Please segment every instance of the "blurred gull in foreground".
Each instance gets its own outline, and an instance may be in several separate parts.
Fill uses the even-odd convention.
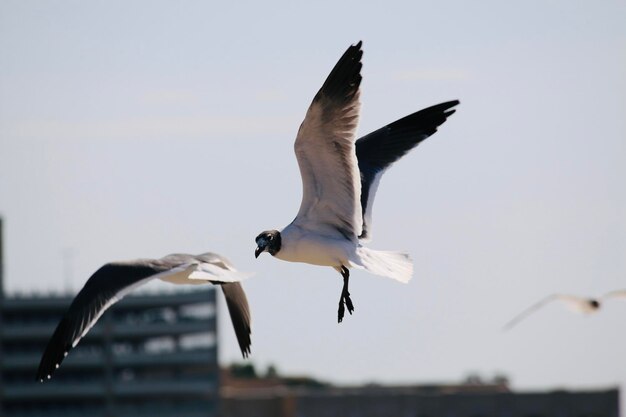
[[[37,380],[49,379],[71,349],[78,344],[105,311],[135,288],[152,280],[157,279],[176,284],[204,284],[208,282],[221,286],[243,357],[247,357],[250,352],[251,317],[247,298],[239,281],[251,275],[237,271],[225,257],[212,253],[205,253],[200,255],[174,254],[158,259],[141,259],[107,263],[95,272],[76,296],[54,332],[45,349],[37,373]]]
[[[342,275],[343,283],[338,312],[338,322],[342,321],[346,307],[351,314],[354,308],[348,289],[350,268],[357,268],[405,283],[411,279],[414,265],[406,253],[373,250],[360,245],[371,238],[371,220],[373,201],[381,176],[389,166],[437,130],[455,110],[458,100],[450,101],[416,112],[363,137],[355,142],[355,134],[359,118],[362,46],[361,42],[349,47],[337,63],[314,98],[299,129],[295,142],[295,152],[303,182],[303,194],[300,209],[295,219],[285,229],[264,231],[256,237],[255,258],[265,251],[282,260],[332,267]]]

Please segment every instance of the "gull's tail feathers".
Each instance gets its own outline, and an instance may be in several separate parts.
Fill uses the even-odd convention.
[[[362,246],[357,248],[356,253],[356,259],[351,261],[351,266],[368,271],[373,274],[393,279],[403,283],[408,283],[413,274],[413,264],[409,255],[404,253],[389,251],[381,251],[373,250]]]

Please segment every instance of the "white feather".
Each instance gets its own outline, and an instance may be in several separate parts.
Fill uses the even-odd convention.
[[[359,246],[356,251],[356,257],[351,259],[351,266],[361,269],[364,269],[374,274],[385,277],[391,278],[400,282],[405,283],[409,282],[413,273],[413,264],[409,255],[404,253],[388,251],[379,251],[370,249],[365,247]]]
[[[378,187],[381,179],[386,169],[383,169],[375,175],[373,180],[370,185],[369,190],[368,199],[365,210],[363,214],[363,222],[367,231],[367,237],[360,239],[361,242],[367,242],[371,241],[372,237],[372,216],[373,204]]]
[[[216,266],[208,264],[202,264],[194,271],[189,274],[188,278],[193,281],[194,280],[212,281],[221,282],[238,282],[248,278],[254,275],[254,273],[245,272],[241,272],[233,270],[225,270]]]

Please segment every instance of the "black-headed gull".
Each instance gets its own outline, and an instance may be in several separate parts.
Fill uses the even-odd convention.
[[[96,271],[88,280],[72,302],[50,339],[42,356],[36,378],[41,381],[49,379],[71,349],[77,345],[106,310],[135,288],[152,280],[157,279],[176,284],[204,284],[208,282],[221,286],[228,308],[242,354],[245,358],[250,353],[251,318],[247,298],[239,281],[251,274],[238,272],[227,259],[214,253],[205,253],[200,255],[172,254],[159,259],[141,259],[107,263]]]
[[[349,47],[335,66],[314,98],[300,127],[295,142],[295,151],[301,173],[303,188],[302,202],[296,218],[285,229],[264,231],[256,237],[256,258],[264,251],[284,261],[299,262],[332,267],[342,275],[343,283],[338,312],[338,322],[342,321],[346,306],[351,314],[355,310],[348,290],[349,269],[354,267],[406,283],[412,277],[413,265],[407,253],[373,250],[360,245],[371,238],[371,217],[373,201],[381,176],[389,166],[430,135],[453,113],[458,101],[446,102],[420,111],[405,117],[355,141],[355,134],[359,117],[362,49],[360,43]]]

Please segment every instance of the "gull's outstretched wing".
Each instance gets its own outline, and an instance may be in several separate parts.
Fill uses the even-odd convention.
[[[532,313],[539,309],[550,302],[557,300],[562,301],[568,305],[572,309],[581,312],[588,312],[592,310],[590,306],[590,300],[585,298],[570,295],[556,294],[551,294],[528,308],[504,325],[503,330],[508,330]]]
[[[299,211],[293,223],[303,228],[330,235],[341,235],[355,241],[361,232],[362,217],[359,205],[360,181],[354,142],[360,107],[359,96],[362,49],[360,43],[350,46],[337,63],[314,98],[300,127],[294,147],[300,170],[303,186],[303,196]]]
[[[159,279],[178,284],[195,283],[209,281],[216,284],[229,283],[241,276],[235,271],[224,270],[220,267],[218,272],[213,269],[217,266],[208,263],[201,258],[207,254],[197,256],[182,254],[173,254],[160,259],[143,259],[105,264],[92,275],[74,299],[52,335],[43,353],[37,373],[37,380],[49,379],[71,349],[78,344],[106,310],[135,288],[153,279]],[[245,330],[240,323],[233,322],[239,340]],[[233,307],[245,306],[245,311],[239,314],[245,317],[250,317],[246,302],[241,302]],[[240,345],[242,352],[249,349],[249,345]]]
[[[380,179],[386,169],[425,139],[437,131],[438,127],[445,122],[447,118],[456,111],[451,108],[459,104],[458,99],[436,105],[411,114],[362,137],[356,141],[356,154],[361,177],[361,195],[360,200],[363,219],[363,226],[359,239],[366,241],[371,239],[371,223],[373,203]]]
[[[237,282],[233,283],[225,283],[221,285],[223,293],[225,297],[230,316],[243,357],[245,358],[251,353],[251,320],[250,311],[247,298],[243,289],[240,283]]]
[[[601,297],[602,299],[615,298],[626,298],[626,289],[621,289],[623,290],[617,290],[611,291],[605,294]]]

